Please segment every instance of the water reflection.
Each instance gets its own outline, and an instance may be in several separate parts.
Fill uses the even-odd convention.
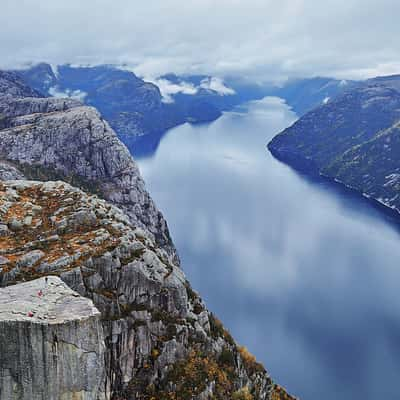
[[[264,363],[276,380],[304,399],[397,399],[400,361],[400,296],[398,292],[400,245],[398,232],[370,205],[343,191],[339,191],[324,183],[311,182],[277,161],[265,149],[266,142],[295,119],[295,115],[278,99],[269,98],[251,104],[248,108],[225,114],[221,119],[207,126],[182,126],[169,131],[152,157],[139,160],[139,164],[150,191],[167,219],[185,270],[193,285],[239,341],[247,346]]]

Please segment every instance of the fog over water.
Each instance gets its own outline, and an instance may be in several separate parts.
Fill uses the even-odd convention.
[[[332,188],[330,184],[306,179],[272,157],[264,146],[274,135],[292,123],[297,118],[280,99],[268,98],[227,114],[212,124],[199,126],[184,125],[167,132],[153,156],[137,160],[150,192],[167,219],[185,271],[192,284],[205,300],[209,309],[216,313],[237,340],[248,347],[266,367],[273,377],[295,395],[308,400],[398,399],[400,362],[400,296],[398,287],[400,279],[400,236],[397,229],[378,210],[351,194]]]

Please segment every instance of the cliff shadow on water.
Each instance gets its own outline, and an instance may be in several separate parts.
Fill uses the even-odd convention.
[[[121,141],[127,146],[134,159],[138,160],[142,159],[151,158],[157,151],[163,138],[167,136],[170,131],[174,129],[173,128],[162,131],[159,131],[140,136],[135,137],[123,136],[120,137]],[[197,127],[208,126],[213,122],[188,122],[184,123]]]
[[[358,211],[363,210],[367,213],[372,213],[382,219],[388,224],[400,235],[400,213],[374,199],[365,196],[357,190],[350,187],[325,175],[320,174],[312,160],[308,160],[291,153],[279,151],[268,144],[266,148],[277,161],[291,169],[295,174],[313,185],[315,185],[327,192],[333,194],[350,209]]]

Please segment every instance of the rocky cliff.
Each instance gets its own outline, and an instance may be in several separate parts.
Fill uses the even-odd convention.
[[[278,135],[269,143],[268,148],[278,158],[299,169],[327,177],[343,184],[400,212],[400,165],[398,157],[399,143],[400,95],[400,76],[392,76],[369,80],[337,97],[325,105],[318,107],[301,118],[293,125]]]
[[[71,100],[47,99],[10,95],[9,91],[0,96],[0,112],[5,116],[0,135],[0,224],[0,286],[15,285],[50,274],[58,276],[71,288],[83,296],[91,299],[101,313],[105,344],[105,378],[102,392],[110,399],[280,399],[289,398],[285,391],[273,383],[266,371],[245,349],[238,346],[222,325],[206,308],[198,294],[191,288],[182,271],[165,222],[147,193],[135,163],[108,125],[95,110]]]
[[[146,191],[137,167],[125,146],[123,146],[107,123],[94,108],[82,106],[80,102],[70,99],[22,97],[11,95],[9,86],[7,91],[0,92],[0,114],[2,123],[0,133],[0,161],[7,161],[24,177],[38,179],[63,179],[92,192],[99,193],[107,200],[123,209],[136,223],[148,229],[154,236],[158,244],[164,248],[170,256],[176,258],[176,254],[170,239],[166,223]]]
[[[43,278],[0,289],[0,400],[95,400],[104,398],[104,354],[105,346],[99,311],[94,307],[92,302],[73,291],[58,278],[48,276],[47,281]]]
[[[138,77],[132,72],[109,65],[104,65],[83,67],[66,65],[62,65],[52,68],[49,64],[41,63],[24,70],[17,71],[18,75],[30,86],[47,96],[70,96],[74,98],[78,98],[87,105],[96,107],[108,121],[119,137],[129,148],[134,155],[137,148],[137,142],[142,143],[147,139],[142,136],[158,137],[168,129],[186,122],[206,122],[214,120],[221,115],[220,111],[203,97],[188,96],[185,102],[165,102],[159,89],[155,84],[145,81]]]

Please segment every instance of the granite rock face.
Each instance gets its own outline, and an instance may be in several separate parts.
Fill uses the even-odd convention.
[[[71,288],[81,295],[91,299],[101,313],[106,346],[104,392],[107,398],[140,399],[161,398],[171,391],[191,393],[192,398],[208,398],[204,393],[214,393],[219,398],[224,399],[247,386],[256,399],[268,399],[275,387],[262,366],[244,350],[238,347],[219,321],[208,312],[198,294],[192,290],[181,269],[169,261],[164,250],[159,248],[150,234],[134,224],[122,211],[96,196],[90,195],[63,182],[44,182],[17,180],[0,182],[0,219],[5,230],[0,239],[0,285],[18,289],[21,282],[50,274],[58,276]],[[188,372],[193,368],[200,369],[197,386],[193,387]]]
[[[276,157],[298,169],[315,174],[319,174],[341,183],[400,212],[400,164],[398,156],[399,152],[400,90],[400,76],[391,76],[369,80],[350,90],[326,104],[308,113],[293,125],[278,135],[269,143],[268,148]]]
[[[43,278],[0,289],[0,400],[95,400],[104,398],[104,343],[103,330],[100,319],[100,313],[89,299],[80,296],[58,278],[48,276],[47,281]]]
[[[223,326],[206,308],[200,297],[191,287],[181,269],[164,220],[147,193],[135,163],[107,124],[94,109],[58,99],[57,110],[14,116],[9,113],[6,125],[0,132],[0,172],[3,179],[14,178],[0,182],[0,286],[16,285],[52,274],[57,276],[80,295],[91,299],[101,314],[105,346],[105,375],[102,396],[113,399],[145,400],[180,399],[229,399],[233,397],[259,400],[291,398],[274,383],[265,370],[245,349],[238,346]],[[40,98],[17,98],[32,104],[32,111]],[[11,104],[9,94],[0,98],[0,104]]]
[[[18,85],[15,91],[8,87],[6,92],[0,94],[0,115],[4,124],[0,121],[0,162],[6,162],[13,165],[13,173],[33,179],[63,179],[83,188],[97,193],[126,212],[132,221],[150,231],[160,246],[164,248],[171,258],[177,259],[176,252],[170,238],[166,222],[148,194],[137,167],[126,148],[118,139],[108,124],[94,108],[84,106],[72,99],[17,97],[11,94],[15,92],[22,93]],[[10,87],[15,82],[10,82]]]
[[[18,75],[29,85],[47,96],[53,95],[58,96],[80,98],[85,104],[96,107],[107,120],[123,142],[135,153],[137,140],[142,141],[144,136],[158,137],[168,129],[186,122],[203,122],[215,120],[221,115],[220,111],[204,98],[200,101],[194,96],[188,96],[185,102],[175,101],[165,102],[159,88],[155,85],[136,76],[133,72],[110,65],[103,65],[82,67],[67,65],[60,65],[54,68],[45,63],[40,63],[28,69],[17,71]]]
[[[21,97],[43,97],[39,92],[31,88],[22,82],[20,78],[17,73],[12,72],[0,71],[0,93],[3,94],[7,93],[12,96]]]

